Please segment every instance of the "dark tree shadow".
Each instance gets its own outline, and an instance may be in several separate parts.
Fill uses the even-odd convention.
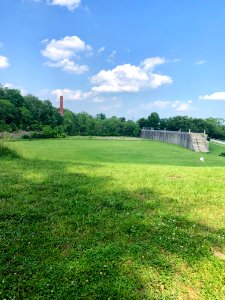
[[[179,270],[175,262],[186,264],[191,269],[198,261],[212,258],[211,247],[222,247],[221,236],[225,233],[221,230],[217,230],[192,221],[177,211],[172,212],[171,206],[175,207],[177,203],[175,199],[163,196],[150,189],[138,189],[133,192],[123,189],[109,189],[111,177],[87,175],[79,172],[67,173],[68,164],[60,162],[23,160],[5,161],[5,170],[2,169],[0,199],[4,204],[0,213],[1,243],[0,247],[1,275],[1,299],[80,299],[173,299],[163,297],[162,284],[169,286],[174,276]],[[152,279],[152,295],[147,293],[141,273],[147,269],[156,277]],[[191,208],[187,206],[182,209],[187,213]],[[27,172],[35,177],[23,176]],[[11,167],[10,175],[6,170]],[[221,265],[218,260],[217,267]],[[92,164],[87,166],[92,168]]]

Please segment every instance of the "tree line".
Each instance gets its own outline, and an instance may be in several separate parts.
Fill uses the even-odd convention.
[[[140,128],[152,128],[162,130],[177,131],[181,130],[187,132],[190,130],[193,132],[198,132],[202,133],[205,131],[207,135],[211,138],[220,139],[225,140],[225,119],[217,118],[205,118],[207,119],[199,118],[194,118],[186,116],[178,116],[167,118],[160,118],[157,113],[153,112],[146,118],[142,118],[137,121]]]
[[[14,132],[20,130],[32,132],[33,137],[54,137],[70,135],[93,136],[128,136],[133,137],[140,136],[141,129],[144,127],[165,130],[177,131],[179,130],[186,131],[191,130],[194,132],[202,132],[205,130],[209,137],[219,139],[225,140],[225,119],[211,118],[204,119],[198,118],[193,118],[185,116],[178,116],[167,118],[160,118],[157,112],[153,112],[146,118],[142,118],[136,121],[127,120],[123,117],[119,117],[113,116],[108,118],[102,113],[92,116],[85,112],[75,114],[69,110],[65,109],[63,117],[60,114],[58,108],[55,108],[49,100],[42,101],[32,95],[22,96],[19,90],[0,86],[0,131]]]

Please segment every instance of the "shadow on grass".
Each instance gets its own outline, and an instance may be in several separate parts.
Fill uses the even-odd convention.
[[[0,158],[8,158],[6,157],[14,159],[15,158],[21,158],[21,157],[16,150],[13,149],[8,147],[4,142],[0,140]]]
[[[177,212],[172,213],[171,206],[176,206],[176,200],[163,197],[150,189],[139,189],[134,192],[111,187],[112,178],[104,176],[94,176],[78,173],[70,174],[66,172],[68,164],[56,162],[23,160],[6,160],[2,162],[0,199],[2,204],[0,216],[1,236],[0,254],[1,270],[1,298],[13,299],[164,299],[162,285],[169,288],[175,274],[180,271],[179,265],[183,264],[193,272],[195,266],[201,261],[211,258],[210,248],[222,246],[220,236],[224,233],[190,220]],[[150,287],[147,292],[145,279],[147,275]],[[188,213],[186,206],[182,211]]]

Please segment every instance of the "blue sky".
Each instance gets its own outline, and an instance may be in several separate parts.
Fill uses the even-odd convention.
[[[186,115],[196,117],[214,117],[225,118],[225,2],[221,0],[172,0],[116,0],[112,1],[98,0],[0,0],[0,84],[21,89],[24,94],[31,93],[42,99],[50,99],[54,105],[58,106],[60,94],[64,95],[65,107],[75,112],[85,111],[94,115],[101,112],[108,116],[115,115],[135,120],[156,110],[162,118],[177,115]]]

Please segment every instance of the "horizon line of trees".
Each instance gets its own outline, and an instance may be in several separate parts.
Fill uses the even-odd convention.
[[[186,116],[178,116],[166,118],[160,118],[157,112],[153,112],[146,118],[141,118],[137,121],[127,120],[123,117],[119,117],[113,116],[108,118],[102,113],[92,116],[86,112],[74,113],[67,109],[63,110],[65,115],[61,116],[58,108],[55,108],[49,100],[42,101],[35,96],[31,95],[22,96],[20,90],[7,88],[0,85],[0,132],[13,132],[21,130],[33,132],[33,137],[53,137],[69,135],[96,136],[140,136],[141,129],[145,127],[155,129],[176,131],[180,130],[184,131],[203,132],[205,130],[209,137],[219,139],[225,140],[225,120],[217,118],[209,118],[205,119],[199,118],[194,118]]]

